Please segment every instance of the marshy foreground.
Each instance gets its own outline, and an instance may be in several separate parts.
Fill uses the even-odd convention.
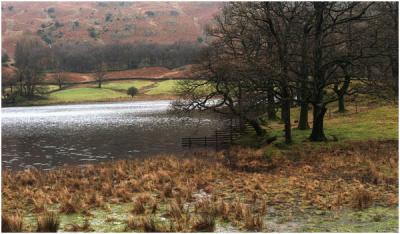
[[[3,231],[134,231],[156,232],[241,231],[341,231],[398,232],[398,155],[397,140],[384,141],[354,141],[318,147],[307,146],[271,157],[265,154],[265,149],[232,148],[228,151],[216,153],[210,152],[198,153],[192,157],[183,159],[165,155],[143,161],[135,160],[128,160],[77,167],[66,167],[49,171],[28,170],[16,172],[2,170],[2,227]]]

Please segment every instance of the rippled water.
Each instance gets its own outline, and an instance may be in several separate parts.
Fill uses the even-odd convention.
[[[215,116],[208,115],[185,117],[174,115],[168,112],[170,101],[144,101],[135,102],[44,106],[40,107],[24,107],[2,108],[2,168],[21,169],[33,166],[42,169],[48,169],[63,165],[79,164],[91,162],[144,157],[161,153],[169,153],[183,151],[180,144],[181,137],[192,136],[203,136],[208,135],[217,128],[222,126],[223,122]]]

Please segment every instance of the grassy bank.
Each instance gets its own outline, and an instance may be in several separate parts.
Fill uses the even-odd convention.
[[[329,141],[328,142],[312,143],[313,148],[322,145],[332,145],[341,144],[350,140],[391,140],[398,139],[398,106],[394,105],[378,103],[358,104],[356,109],[355,103],[348,102],[347,113],[337,113],[333,111],[326,116],[324,123],[325,134]],[[284,142],[284,134],[282,124],[279,120],[277,121],[269,122],[262,127],[268,132],[268,137],[273,136],[277,136],[277,140],[273,144],[274,148],[282,150],[286,148],[291,149],[305,145],[310,144],[308,138],[311,133],[311,129],[301,130],[297,129],[298,108],[292,108],[292,133],[293,143],[288,147]],[[240,144],[250,146],[259,146],[264,139],[260,139],[253,133],[251,133],[241,139]],[[312,126],[312,111],[309,111],[309,125]],[[328,108],[335,110],[336,106],[333,105]]]
[[[43,85],[37,88],[41,94],[41,95],[33,100],[28,100],[20,99],[16,105],[25,106],[60,104],[62,104],[96,102],[109,102],[120,101],[143,100],[170,99],[174,98],[175,93],[174,93],[178,80],[153,81],[137,80],[133,80],[129,81],[115,81],[105,82],[102,86],[102,88],[97,88],[97,84],[84,84],[65,87],[60,90],[58,86],[50,85],[47,86]],[[132,98],[131,96],[127,95],[127,89],[133,86],[139,90],[139,94]]]
[[[14,222],[22,220],[24,231],[37,231],[37,220],[53,211],[59,216],[61,230],[69,231],[225,231],[328,232],[396,232],[398,228],[398,165],[397,106],[382,106],[354,113],[336,114],[326,120],[327,133],[336,134],[337,140],[323,143],[311,143],[306,140],[309,131],[294,130],[295,143],[289,147],[284,145],[278,122],[268,127],[278,135],[277,141],[270,145],[255,149],[238,146],[223,152],[207,152],[197,153],[195,158],[180,159],[171,154],[142,161],[132,160],[77,167],[68,167],[46,172],[31,170],[14,173],[6,170],[2,174],[3,214]]]

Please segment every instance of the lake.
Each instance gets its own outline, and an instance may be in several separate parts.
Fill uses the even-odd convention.
[[[207,114],[188,116],[179,116],[169,111],[171,101],[158,100],[160,101],[146,101],[111,103],[67,105],[60,105],[33,107],[18,107],[2,108],[2,168],[19,169],[34,167],[41,169],[50,169],[64,165],[78,165],[88,163],[122,159],[144,158],[162,153],[164,154],[182,152],[181,138],[189,136],[208,136],[215,130],[222,127],[227,122],[215,115]]]

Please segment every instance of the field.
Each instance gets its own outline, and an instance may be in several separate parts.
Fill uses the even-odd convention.
[[[97,84],[80,84],[66,87],[60,90],[56,85],[43,85],[38,87],[38,91],[41,93],[41,97],[34,100],[23,100],[17,103],[20,105],[38,105],[61,104],[75,103],[96,102],[109,102],[116,101],[139,100],[170,99],[175,95],[174,91],[177,84],[178,80],[149,81],[147,80],[132,80],[128,81],[109,81],[102,84],[102,88],[97,88]],[[139,94],[132,98],[131,96],[127,95],[128,88],[133,86],[139,89]]]
[[[142,161],[130,160],[79,167],[67,167],[48,172],[31,170],[14,173],[3,171],[3,217],[6,227],[20,228],[25,231],[45,230],[52,224],[51,217],[60,222],[59,229],[66,231],[156,231],[160,232],[169,231],[218,231],[222,232],[243,231],[288,232],[398,232],[398,107],[393,105],[364,105],[360,107],[349,106],[346,114],[332,113],[326,120],[326,133],[332,140],[325,144],[308,142],[307,138],[309,131],[294,130],[294,143],[292,147],[284,146],[279,121],[265,127],[271,135],[278,135],[278,140],[272,144],[256,148],[246,147],[246,143],[258,140],[251,134],[241,139],[241,144],[227,151],[215,152],[197,152],[197,157],[177,158],[173,155],[161,155],[157,158]]]
[[[151,95],[166,94],[172,94],[174,93],[179,81],[180,80],[169,80],[165,81],[159,82],[155,84],[154,88],[153,88],[146,92],[147,95]]]

